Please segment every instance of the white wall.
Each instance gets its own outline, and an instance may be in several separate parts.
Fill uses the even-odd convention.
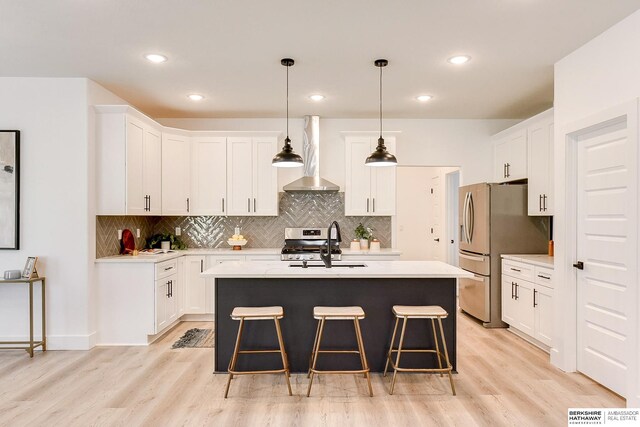
[[[401,131],[397,136],[397,156],[400,165],[425,166],[461,166],[461,182],[472,183],[492,180],[492,149],[490,136],[517,123],[517,120],[475,120],[385,119],[383,128],[389,131]],[[320,125],[321,155],[320,164],[321,176],[339,185],[343,191],[345,178],[344,149],[344,138],[342,132],[364,131],[376,133],[380,122],[376,119],[343,119],[321,118]],[[285,130],[285,119],[156,119],[164,125],[193,130]],[[303,119],[290,119],[290,136],[295,150],[301,154]],[[279,173],[279,183],[280,187],[301,176],[301,170],[284,170]]]
[[[47,276],[47,323],[49,348],[89,348],[91,341],[89,322],[88,288],[90,255],[93,251],[89,250],[90,226],[87,211],[90,188],[88,173],[86,79],[12,78],[0,78],[0,128],[21,130],[21,186],[20,251],[0,251],[0,271],[23,268],[27,256],[39,256],[38,271]],[[24,340],[28,333],[28,288],[23,285],[3,285],[0,291],[0,338],[17,337]]]
[[[640,10],[614,26],[596,38],[561,60],[555,66],[555,98],[554,102],[555,144],[555,176],[556,214],[554,218],[554,235],[556,254],[556,273],[557,281],[554,317],[555,332],[551,363],[565,370],[572,371],[576,369],[576,343],[575,302],[571,293],[563,286],[569,274],[574,274],[573,269],[564,263],[560,266],[557,260],[564,260],[567,255],[565,232],[574,224],[575,218],[568,218],[565,214],[567,192],[565,174],[565,166],[567,161],[564,130],[573,122],[640,97],[640,57],[637,53],[640,42]],[[633,366],[630,375],[634,375],[634,389],[628,397],[628,405],[637,407],[640,403],[640,380],[638,372],[638,366]],[[635,351],[637,365],[640,348]]]

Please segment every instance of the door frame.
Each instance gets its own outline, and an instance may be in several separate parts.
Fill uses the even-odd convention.
[[[555,168],[556,176],[565,178],[557,181],[554,188],[558,205],[554,219],[556,256],[554,261],[556,274],[554,304],[554,329],[551,353],[551,363],[565,371],[572,372],[577,371],[577,334],[578,330],[577,317],[577,281],[576,272],[572,264],[576,261],[577,247],[577,224],[575,220],[577,213],[577,145],[580,136],[606,127],[621,120],[626,120],[629,142],[638,146],[638,98],[569,124],[558,130],[560,136],[559,143],[554,146],[556,156]],[[640,400],[640,374],[637,363],[628,363],[629,369],[626,398],[628,407],[638,407]],[[638,317],[637,313],[640,309],[640,293],[637,286],[630,290],[629,307],[628,311],[630,324],[638,325]],[[640,328],[629,333],[629,348],[631,352],[640,353]],[[640,237],[639,227],[636,231],[636,255],[638,259],[632,283],[638,283],[638,263],[640,259],[638,248]],[[636,165],[640,168],[640,159],[636,157]],[[640,200],[640,191],[637,192],[636,201]]]
[[[458,266],[459,238],[458,209],[458,190],[460,186],[460,169],[445,174],[445,206],[446,218],[444,218],[446,230],[447,257],[446,262],[452,265]],[[452,239],[455,243],[451,244]]]

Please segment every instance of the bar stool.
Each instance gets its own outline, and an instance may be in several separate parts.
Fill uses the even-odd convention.
[[[231,319],[240,321],[238,332],[233,354],[228,369],[229,374],[224,397],[227,398],[231,380],[232,380],[234,375],[265,374],[285,373],[289,395],[292,396],[292,391],[289,377],[290,377],[288,362],[281,331],[279,320],[284,317],[282,306],[271,306],[269,307],[235,307],[231,314]],[[273,320],[274,322],[279,344],[279,349],[269,350],[241,350],[240,345],[245,321],[256,321],[258,320]],[[253,371],[236,371],[235,368],[239,354],[258,354],[260,353],[280,353],[282,358],[283,369]]]
[[[359,320],[365,318],[365,314],[362,308],[358,306],[344,307],[328,307],[316,306],[313,311],[314,319],[318,320],[318,325],[315,337],[308,375],[310,379],[307,395],[309,397],[314,378],[314,374],[329,374],[362,373],[367,380],[370,396],[373,396],[373,393],[369,374],[370,370],[368,366],[360,327]],[[358,348],[358,350],[321,350],[320,346],[326,320],[353,320]],[[340,353],[359,354],[361,362],[362,369],[358,370],[341,370],[335,371],[317,370],[316,365],[319,353]]]
[[[393,394],[396,378],[398,372],[439,372],[441,377],[445,371],[448,374],[453,395],[455,396],[456,394],[452,376],[452,366],[450,363],[444,334],[442,324],[442,318],[446,318],[448,314],[446,310],[439,306],[393,306],[393,312],[396,318],[396,320],[383,376],[386,376],[388,366],[390,362],[394,372],[390,390],[390,394]],[[431,323],[436,349],[402,349],[406,327],[408,319],[431,319]],[[402,352],[421,353],[436,353],[439,368],[403,368],[399,367]],[[444,351],[444,359],[447,367],[442,367],[442,359],[443,355],[440,351],[435,324],[436,318],[438,322],[440,335]],[[404,319],[397,349],[393,349],[393,347],[400,318]],[[397,352],[397,357],[395,363],[392,359],[392,354]]]

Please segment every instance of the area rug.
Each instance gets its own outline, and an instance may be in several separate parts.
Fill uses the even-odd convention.
[[[172,345],[172,349],[181,348],[214,348],[214,333],[212,329],[204,329],[194,328],[185,332],[183,336]]]

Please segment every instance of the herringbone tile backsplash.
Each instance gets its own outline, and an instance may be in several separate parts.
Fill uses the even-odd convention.
[[[373,229],[373,236],[380,240],[382,247],[391,247],[391,217],[344,217],[344,193],[280,193],[280,209],[278,217],[228,217],[220,216],[176,217],[119,217],[97,216],[97,257],[113,255],[118,253],[117,229],[129,228],[135,233],[135,228],[140,228],[142,238],[136,240],[136,247],[143,247],[145,238],[156,233],[175,233],[175,228],[180,227],[182,231],[181,239],[189,248],[207,248],[228,247],[226,241],[233,233],[236,226],[242,227],[242,233],[248,241],[246,247],[261,248],[278,248],[283,246],[284,227],[327,227],[334,219],[340,224],[343,241],[342,246],[347,247],[355,235],[354,230],[360,222]]]

